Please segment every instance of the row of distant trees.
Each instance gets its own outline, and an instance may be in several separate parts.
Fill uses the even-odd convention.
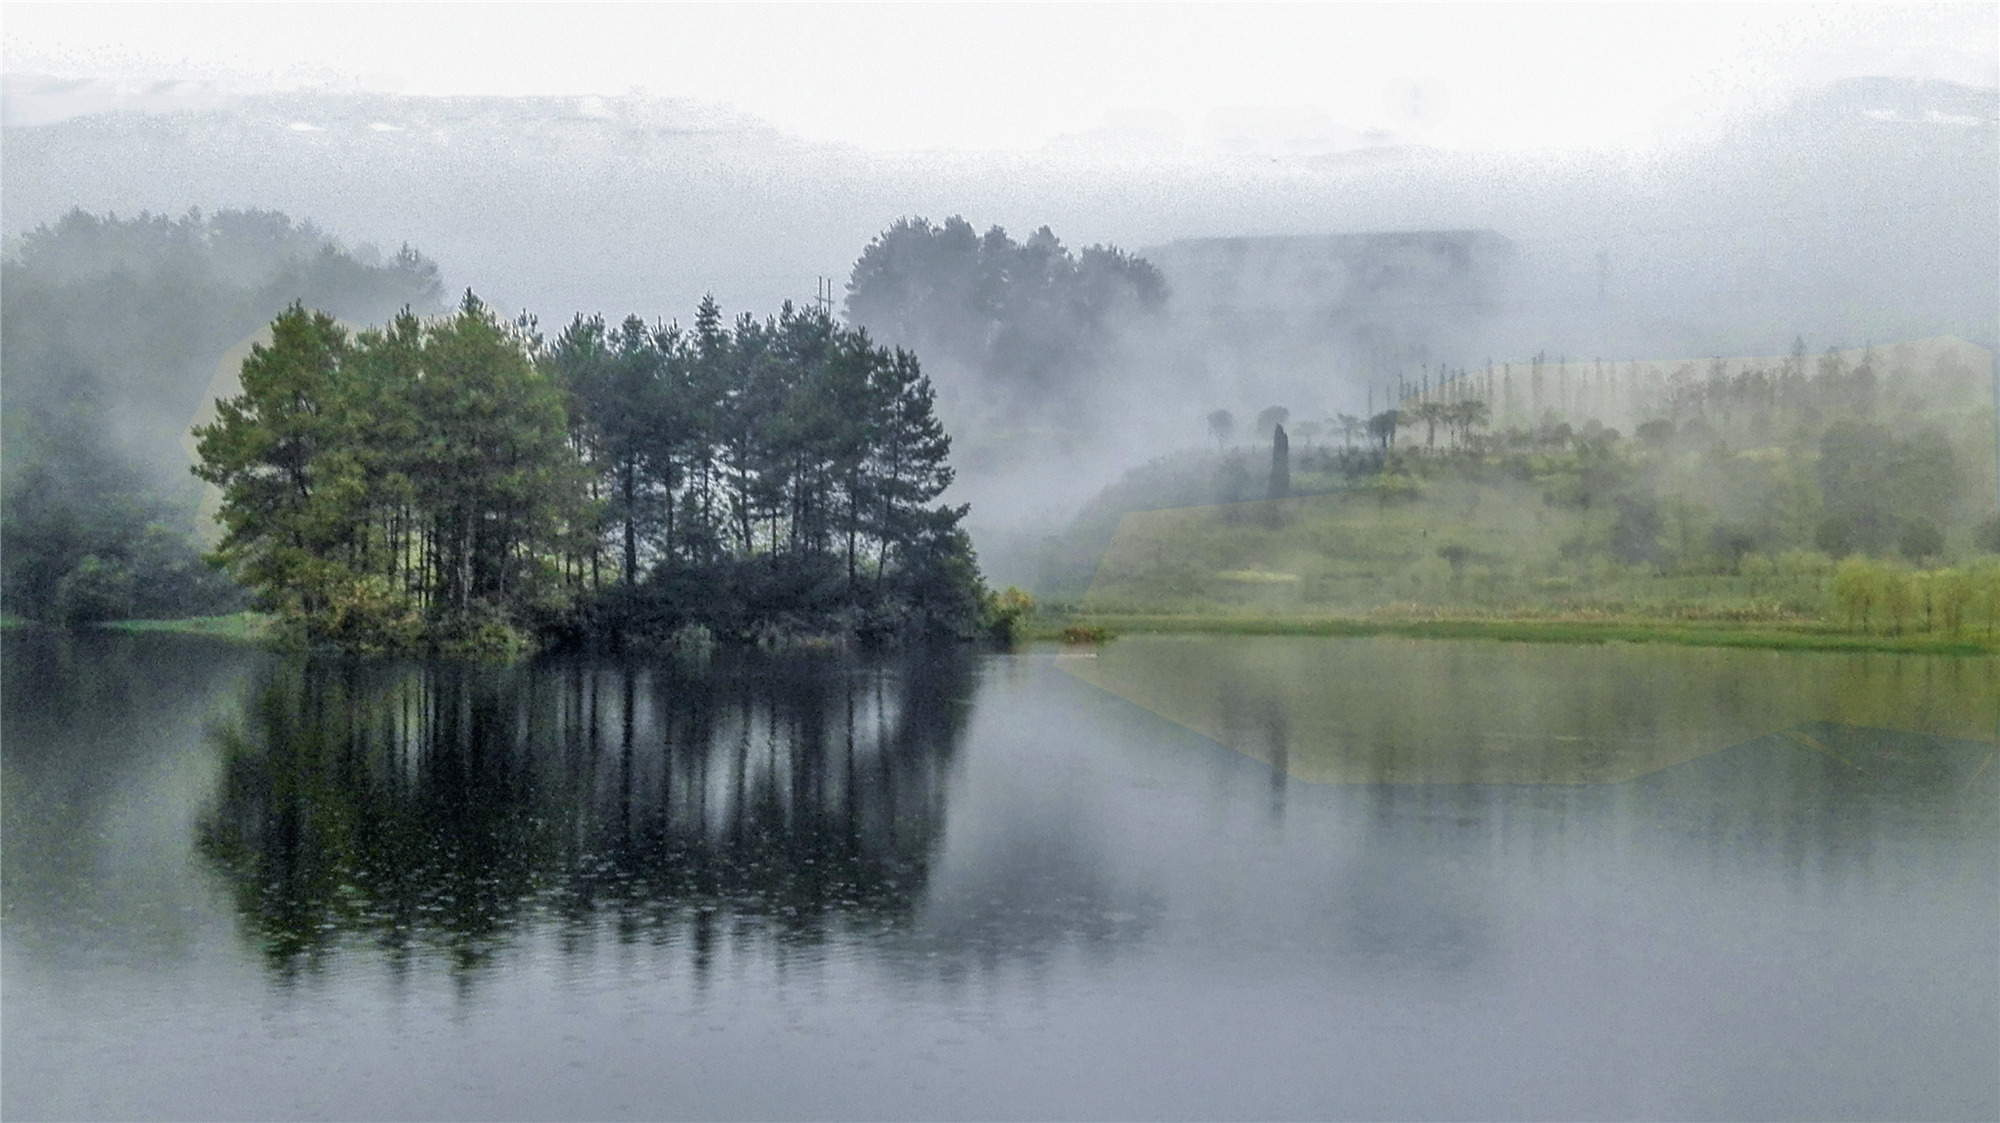
[[[1953,397],[1973,388],[1970,368],[1948,358],[1931,371],[1913,372],[1868,346],[1855,359],[1833,346],[1814,358],[1800,336],[1783,358],[1666,363],[1637,361],[1573,363],[1541,353],[1524,363],[1487,363],[1483,369],[1438,367],[1413,380],[1397,380],[1398,407],[1406,412],[1418,403],[1450,403],[1474,398],[1487,401],[1495,418],[1514,423],[1552,413],[1579,421],[1588,417],[1638,419],[1657,415],[1682,423],[1700,415],[1725,424],[1741,420],[1761,435],[1778,425],[1842,414],[1866,418],[1891,410],[1917,380],[1932,397]]]
[[[1072,251],[1045,225],[1018,241],[997,225],[981,233],[956,214],[939,223],[920,217],[899,219],[870,242],[854,265],[846,288],[845,311],[848,321],[885,341],[921,354],[935,376],[947,381],[960,422],[977,420],[983,440],[1002,443],[1031,430],[1075,435],[1092,431],[1107,393],[1124,375],[1116,354],[1123,329],[1161,311],[1169,294],[1162,275],[1149,261],[1107,244]]]
[[[764,626],[821,627],[837,615],[842,628],[970,628],[981,610],[981,587],[957,509],[933,504],[950,481],[949,440],[933,414],[931,388],[910,354],[885,350],[814,311],[725,324],[713,300],[703,302],[692,328],[578,317],[549,345],[528,322],[504,323],[469,292],[455,315],[428,322],[406,312],[385,327],[351,335],[330,317],[294,304],[242,368],[243,394],[219,405],[217,422],[197,430],[200,476],[223,489],[226,537],[216,554],[309,637],[360,650],[490,651],[520,646],[531,632],[654,637],[692,625],[739,632]]]
[[[1893,634],[1913,633],[1941,633],[1955,637],[1972,631],[1990,637],[2000,630],[2000,564],[1938,568],[1926,570],[1902,568],[1863,556],[1853,556],[1839,563],[1830,583],[1832,608],[1853,626],[1868,631]]]
[[[1381,450],[1394,449],[1398,432],[1405,427],[1424,426],[1426,450],[1434,450],[1439,428],[1462,449],[1471,446],[1475,430],[1483,429],[1492,419],[1487,403],[1477,398],[1451,401],[1419,401],[1404,409],[1384,411],[1365,419],[1341,412],[1320,421],[1303,421],[1293,426],[1289,432],[1309,442],[1323,434],[1341,436],[1345,448],[1354,449],[1362,438]],[[1204,417],[1210,434],[1220,447],[1226,447],[1235,433],[1237,419],[1229,409],[1217,409]],[[1276,429],[1290,421],[1290,410],[1274,405],[1261,411],[1255,418],[1255,433],[1260,440],[1270,440]]]

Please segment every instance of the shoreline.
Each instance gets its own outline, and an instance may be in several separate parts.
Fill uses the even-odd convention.
[[[1061,640],[1064,627],[1100,626],[1114,637],[1121,634],[1205,634],[1348,637],[1393,636],[1424,639],[1551,643],[1647,643],[1782,650],[1981,656],[2000,654],[2000,636],[1922,634],[1882,635],[1855,632],[1820,623],[1783,624],[1629,618],[1583,619],[1516,617],[1267,617],[1253,616],[1080,613],[1066,620],[1036,621],[1023,631],[1023,640]]]
[[[1016,638],[1028,642],[1062,641],[1064,629],[1080,626],[1103,628],[1110,637],[1129,634],[1201,634],[1351,638],[1390,636],[1419,639],[1549,643],[1645,643],[1780,650],[1946,655],[1964,657],[2000,655],[2000,636],[1920,634],[1882,635],[1853,632],[1828,624],[1671,620],[1640,618],[1576,619],[1521,617],[1291,617],[1161,614],[1078,614],[1072,617],[1034,620]],[[102,623],[101,629],[128,633],[193,635],[263,645],[275,639],[276,616],[245,611],[229,615],[166,620],[122,620]],[[9,627],[33,627],[28,621],[8,620]]]

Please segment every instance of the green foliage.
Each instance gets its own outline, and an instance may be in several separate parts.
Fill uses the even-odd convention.
[[[131,571],[116,563],[107,563],[93,555],[87,555],[59,581],[56,593],[55,612],[57,620],[70,625],[104,622],[131,616],[134,598],[134,577]]]
[[[1610,552],[1617,561],[1626,565],[1649,565],[1660,557],[1660,537],[1663,526],[1657,503],[1649,497],[1617,496],[1617,517],[1611,529]]]
[[[923,218],[903,218],[872,240],[855,265],[847,287],[846,312],[851,323],[946,366],[977,373],[981,391],[998,397],[1012,412],[1032,414],[1040,423],[1067,429],[1077,424],[1080,400],[1123,319],[1156,311],[1167,296],[1164,282],[1153,265],[1111,246],[1095,245],[1073,254],[1046,225],[1018,243],[997,225],[980,236],[964,218],[954,216],[937,225]]]
[[[952,477],[949,438],[935,414],[935,392],[912,354],[875,345],[864,332],[842,329],[826,313],[791,308],[761,322],[745,315],[729,326],[711,298],[698,308],[691,332],[672,326],[649,329],[635,316],[611,332],[601,319],[577,317],[541,359],[571,401],[571,441],[596,493],[608,499],[606,536],[580,539],[563,570],[587,576],[595,601],[570,629],[575,638],[657,647],[691,622],[727,638],[938,633],[969,636],[986,628],[987,603],[969,541],[959,527],[965,509],[936,504]],[[621,592],[602,591],[609,574],[619,579]]]
[[[272,323],[272,344],[255,347],[242,368],[242,394],[217,405],[217,421],[196,430],[200,477],[222,488],[225,535],[215,556],[302,630],[305,639],[359,651],[430,651],[449,654],[506,655],[522,648],[538,614],[562,603],[557,560],[579,526],[594,520],[570,446],[561,390],[534,366],[528,338],[500,323],[469,292],[458,314],[425,325],[406,312],[385,329],[351,337],[328,316],[296,304]]]
[[[1450,419],[1477,381],[1450,380],[1402,402],[1394,423],[1419,433],[1396,448],[1386,413],[1371,426],[1374,449],[1327,456],[1344,482],[1310,490],[1344,493],[1284,504],[1229,503],[1253,496],[1199,488],[1206,462],[1187,453],[1146,469],[1148,496],[1190,495],[1181,511],[1151,511],[1122,483],[1088,507],[1088,530],[1105,544],[1086,558],[1084,519],[1061,542],[1089,590],[1059,589],[1089,612],[1250,614],[1416,613],[1830,622],[1879,637],[1950,636],[1984,627],[1983,558],[1998,550],[1986,464],[1993,459],[1991,415],[1983,409],[1984,376],[1970,377],[1951,349],[1937,350],[1934,373],[1912,366],[1925,352],[1899,346],[1883,357],[1839,358],[1814,375],[1803,361],[1774,372],[1713,362],[1705,382],[1692,365],[1653,386],[1637,381],[1627,405],[1642,418],[1631,442],[1587,415],[1508,411],[1505,426],[1484,435]],[[1606,387],[1604,371],[1579,376],[1542,370],[1544,401],[1568,407]],[[1871,560],[1893,551],[1927,570],[1899,568]],[[1311,452],[1298,459],[1302,479],[1314,478]]]
[[[1943,633],[1954,637],[1977,631],[1990,637],[2000,628],[2000,565],[1986,560],[1971,567],[1915,570],[1859,556],[1846,559],[1836,569],[1830,590],[1834,609],[1858,630],[1894,635]]]
[[[1936,556],[1943,552],[1944,540],[1942,532],[1935,523],[1922,516],[1915,516],[1904,520],[1899,538],[1898,547],[1901,554],[1913,562]]]
[[[365,319],[388,315],[405,304],[428,310],[438,294],[436,267],[408,249],[384,262],[365,249],[349,253],[313,227],[262,211],[102,219],[78,210],[24,235],[0,265],[0,366],[5,369],[4,497],[0,497],[0,592],[8,610],[51,622],[64,616],[57,589],[86,557],[132,576],[130,612],[151,618],[227,612],[241,605],[243,593],[223,575],[204,566],[192,533],[200,489],[187,476],[183,438],[224,353],[269,320],[287,301],[301,296],[338,314]],[[102,573],[77,576],[76,588],[92,587]]]
[[[1874,554],[1897,542],[1904,527],[1927,522],[1933,529],[1945,521],[1958,492],[1959,479],[1953,447],[1940,429],[1925,426],[1906,436],[1896,434],[1888,426],[1845,419],[1830,426],[1821,439],[1817,471],[1830,520],[1841,520],[1835,533],[1846,540],[1838,544]]]
[[[984,605],[984,623],[994,638],[1004,643],[1012,642],[1020,636],[1028,617],[1035,609],[1035,600],[1031,595],[1011,585],[999,592],[987,594]]]

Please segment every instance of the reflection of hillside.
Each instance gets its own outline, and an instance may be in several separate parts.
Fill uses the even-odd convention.
[[[232,881],[243,920],[275,968],[288,973],[363,939],[396,957],[444,951],[455,970],[474,967],[547,918],[576,933],[605,920],[624,938],[647,930],[655,940],[689,940],[698,970],[717,931],[750,925],[783,940],[816,942],[838,927],[901,927],[923,895],[944,811],[944,776],[962,732],[970,663],[958,652],[868,670],[837,662],[767,662],[690,678],[655,668],[563,664],[516,668],[309,663],[284,665],[260,685],[243,726],[218,735],[228,758],[219,795],[201,830],[201,849]]]
[[[1640,645],[1518,645],[1413,641],[1159,636],[1125,638],[1091,659],[1059,662],[1069,673],[1303,780],[1318,782],[1527,783],[1619,782],[1804,723],[1827,721],[1966,739],[1986,736],[1994,725],[2000,663],[1935,656],[1804,654],[1777,658],[1764,652]]]

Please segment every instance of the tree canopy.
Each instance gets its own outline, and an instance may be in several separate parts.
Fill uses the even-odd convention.
[[[979,392],[1002,405],[1058,420],[1080,400],[1078,385],[1102,359],[1123,316],[1160,309],[1167,297],[1164,279],[1152,264],[1115,247],[1096,244],[1073,254],[1046,225],[1018,243],[997,225],[980,236],[963,217],[954,216],[937,225],[922,217],[900,219],[872,241],[855,264],[847,288],[846,309],[849,320],[891,342],[977,378]]]
[[[469,293],[457,314],[426,323],[405,312],[384,328],[351,336],[329,316],[295,304],[272,323],[272,344],[255,347],[242,368],[242,394],[218,404],[216,422],[196,429],[200,477],[223,489],[225,534],[216,556],[310,637],[361,650],[481,650],[512,645],[537,612],[554,610],[564,548],[593,527],[582,471],[570,455],[562,390],[535,363],[529,336],[503,323]]]
[[[227,535],[216,555],[312,638],[354,649],[483,652],[520,646],[532,632],[568,640],[658,644],[690,625],[743,638],[800,633],[965,632],[978,625],[987,604],[958,508],[936,502],[951,482],[950,440],[935,415],[932,388],[910,352],[883,348],[818,311],[725,321],[711,298],[697,310],[692,327],[578,316],[550,343],[525,323],[504,324],[470,292],[455,315],[427,322],[408,314],[352,337],[331,318],[295,303],[242,367],[243,394],[219,405],[217,422],[198,430],[201,476],[224,489]]]

